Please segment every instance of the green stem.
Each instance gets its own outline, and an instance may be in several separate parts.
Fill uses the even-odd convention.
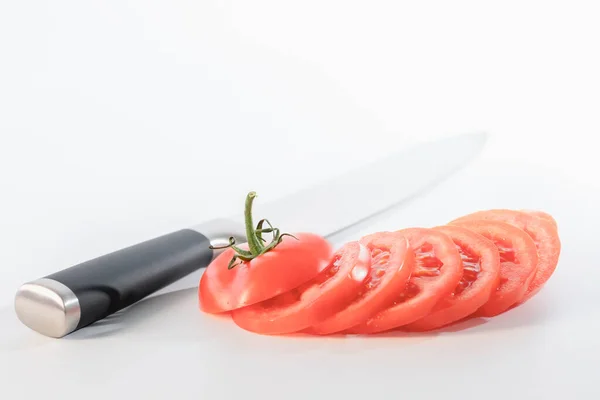
[[[252,205],[254,200],[256,196],[256,192],[250,192],[246,198],[244,216],[245,214],[245,226],[247,239],[250,252],[255,256],[261,253],[263,248],[262,244],[256,235],[253,222],[252,213]]]
[[[227,269],[232,269],[245,262],[249,262],[255,258],[260,256],[273,249],[281,243],[284,236],[290,236],[297,240],[299,239],[290,234],[286,233],[281,234],[280,229],[272,226],[270,222],[266,219],[261,220],[255,228],[253,224],[252,209],[253,202],[256,197],[256,192],[251,192],[246,196],[244,215],[247,240],[249,250],[244,250],[236,246],[235,238],[231,237],[228,245],[216,247],[210,246],[211,249],[216,249],[231,248],[234,252]],[[272,233],[272,239],[270,243],[266,244],[266,240],[262,236],[263,233]],[[268,224],[269,228],[263,228],[264,223]],[[262,243],[264,240],[265,244]]]

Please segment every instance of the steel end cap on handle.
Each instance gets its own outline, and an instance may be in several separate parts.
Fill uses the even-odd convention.
[[[22,285],[16,293],[14,305],[17,316],[22,323],[31,329],[49,337],[60,338],[74,331],[80,322],[81,310],[78,298],[72,290],[65,285],[52,279],[42,278]]]

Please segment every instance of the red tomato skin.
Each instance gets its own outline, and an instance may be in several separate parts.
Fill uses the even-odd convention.
[[[465,227],[493,241],[500,251],[500,282],[496,290],[491,296],[487,303],[474,313],[475,316],[492,317],[500,314],[508,310],[523,299],[530,284],[537,270],[538,256],[535,244],[529,235],[519,228],[501,221],[489,220],[464,220],[455,222],[451,224]],[[514,253],[515,262],[511,261],[503,261],[503,252],[503,248],[510,253]]]
[[[286,292],[314,278],[326,268],[333,255],[333,249],[330,243],[322,237],[311,233],[300,233],[295,235],[299,240],[287,236],[283,237],[282,242],[272,250],[248,262],[244,262],[229,270],[228,264],[234,254],[233,249],[228,249],[216,257],[207,268],[200,279],[198,293],[201,310],[208,313],[221,313],[257,303]],[[244,244],[239,247],[248,249]]]
[[[350,302],[346,307],[320,323],[310,328],[308,332],[313,334],[324,335],[339,332],[365,321],[384,308],[391,305],[400,292],[404,289],[414,267],[414,251],[410,248],[407,239],[400,236],[395,237],[389,236],[381,236],[362,242],[372,254],[371,273],[359,295]]]
[[[561,242],[558,233],[556,221],[547,213],[540,211],[521,211],[506,209],[493,209],[480,211],[461,217],[451,222],[458,222],[468,220],[494,220],[504,222],[514,226],[526,232],[533,240],[536,246],[538,254],[538,263],[536,273],[527,289],[526,294],[520,302],[521,304],[530,299],[539,292],[554,273],[557,267],[561,251]]]
[[[398,294],[400,298],[389,307],[381,311],[366,321],[348,329],[344,332],[355,334],[365,334],[382,332],[398,328],[416,321],[426,316],[440,300],[452,292],[462,277],[463,268],[459,252],[450,238],[441,232],[426,228],[407,228],[389,234],[399,235],[408,239],[411,247],[415,252],[415,266],[406,290]],[[437,276],[422,275],[423,270],[419,266],[428,256],[431,251],[435,254],[435,258],[439,259],[442,265]],[[414,290],[418,290],[415,295],[406,299],[400,300],[401,296]],[[421,253],[419,251],[424,246],[431,246],[433,250]]]
[[[288,334],[301,331],[324,320],[341,309],[356,296],[363,286],[370,273],[371,258],[369,250],[358,242],[349,242],[337,251],[331,259],[327,267],[314,279],[276,297],[245,307],[233,310],[231,314],[234,322],[243,329],[248,331],[266,335]]]
[[[498,250],[494,243],[488,239],[463,227],[453,226],[441,226],[432,228],[448,235],[459,248],[463,259],[463,279],[459,285],[464,285],[466,276],[470,271],[464,262],[472,262],[474,256],[478,259],[477,263],[479,271],[476,278],[468,287],[454,292],[440,301],[427,316],[406,326],[405,329],[411,331],[427,331],[437,329],[448,325],[467,317],[475,312],[486,303],[499,284],[500,274],[500,258]]]

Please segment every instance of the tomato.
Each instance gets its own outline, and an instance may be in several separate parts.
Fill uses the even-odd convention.
[[[459,226],[441,226],[434,229],[448,235],[456,245],[460,253],[463,265],[463,274],[460,281],[451,294],[440,301],[427,316],[406,326],[406,330],[419,331],[431,330],[445,326],[469,316],[485,304],[498,286],[500,277],[500,258],[498,249],[493,242],[470,230]]]
[[[549,214],[545,212],[538,210],[521,210],[521,211],[545,220],[551,223],[554,228],[556,229],[558,228],[556,220]]]
[[[324,321],[310,328],[308,332],[322,335],[342,331],[367,320],[377,312],[390,305],[404,289],[414,267],[414,254],[405,237],[385,235],[373,237],[362,242],[371,251],[371,269],[370,274],[357,296],[343,309]]]
[[[493,209],[495,210],[480,211],[461,217],[455,221],[460,221],[476,219],[485,220],[493,220],[505,222],[521,229],[527,233],[533,240],[537,249],[538,257],[538,261],[537,270],[533,279],[530,284],[524,297],[521,301],[522,303],[537,294],[553,274],[557,266],[561,250],[561,243],[554,219],[547,214],[539,212],[535,213],[503,209]]]
[[[250,306],[233,310],[231,314],[234,322],[240,327],[249,331],[262,334],[283,334],[301,331],[324,320],[347,305],[360,291],[364,286],[365,281],[369,276],[371,267],[371,254],[367,247],[357,242],[350,242],[337,251],[326,269],[312,280],[278,296]]]
[[[366,321],[346,330],[347,333],[374,333],[390,330],[413,322],[426,316],[440,300],[450,294],[455,288],[463,274],[463,267],[459,253],[453,241],[444,233],[426,228],[408,228],[390,234],[407,238],[415,254],[415,265],[407,285],[390,306],[381,311]],[[372,240],[367,235],[361,242]]]
[[[211,262],[201,277],[198,292],[200,307],[204,312],[215,313],[228,311],[260,302],[286,292],[314,278],[326,268],[333,254],[333,249],[328,241],[322,237],[311,233],[300,233],[293,236],[280,233],[278,228],[273,228],[268,221],[262,220],[255,228],[252,221],[251,208],[255,193],[248,193],[245,210],[247,242],[237,247],[232,237],[229,247]],[[272,234],[273,238],[268,245],[263,237],[263,233]],[[262,228],[265,221],[270,228]]]
[[[200,305],[203,312],[216,313],[227,311],[257,303],[293,289],[317,276],[328,264],[333,254],[333,249],[329,243],[319,236],[307,233],[296,234],[298,240],[288,237],[284,237],[279,245],[274,249],[253,260],[241,263],[231,270],[227,268],[235,250],[228,249],[217,257],[207,268],[201,278],[199,288]],[[247,245],[240,246],[245,249]]]
[[[501,314],[523,299],[528,288],[536,272],[538,260],[537,252],[534,241],[522,230],[506,223],[498,221],[478,220],[453,221],[453,225],[460,225],[489,239],[495,243],[500,253],[500,280],[499,284],[487,303],[474,314],[478,316],[490,317]]]

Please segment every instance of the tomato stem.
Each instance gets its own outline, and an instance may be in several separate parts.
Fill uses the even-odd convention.
[[[247,194],[245,205],[245,209],[244,213],[245,219],[245,224],[247,240],[250,251],[253,255],[258,255],[263,248],[261,241],[258,239],[257,234],[254,227],[252,213],[252,206],[253,202],[256,197],[256,193],[253,191]]]
[[[246,197],[244,214],[246,234],[249,250],[244,250],[236,246],[236,241],[234,237],[229,237],[229,244],[224,246],[210,246],[211,249],[217,249],[232,248],[235,252],[227,268],[231,269],[243,262],[247,262],[273,249],[282,242],[284,236],[289,236],[299,241],[298,238],[288,233],[281,233],[279,228],[275,228],[267,219],[261,219],[254,228],[252,210],[253,201],[257,197],[256,192],[252,191]],[[268,242],[262,237],[263,233],[272,233],[272,240],[267,244],[262,244]],[[268,224],[268,228],[263,228],[264,224]]]

